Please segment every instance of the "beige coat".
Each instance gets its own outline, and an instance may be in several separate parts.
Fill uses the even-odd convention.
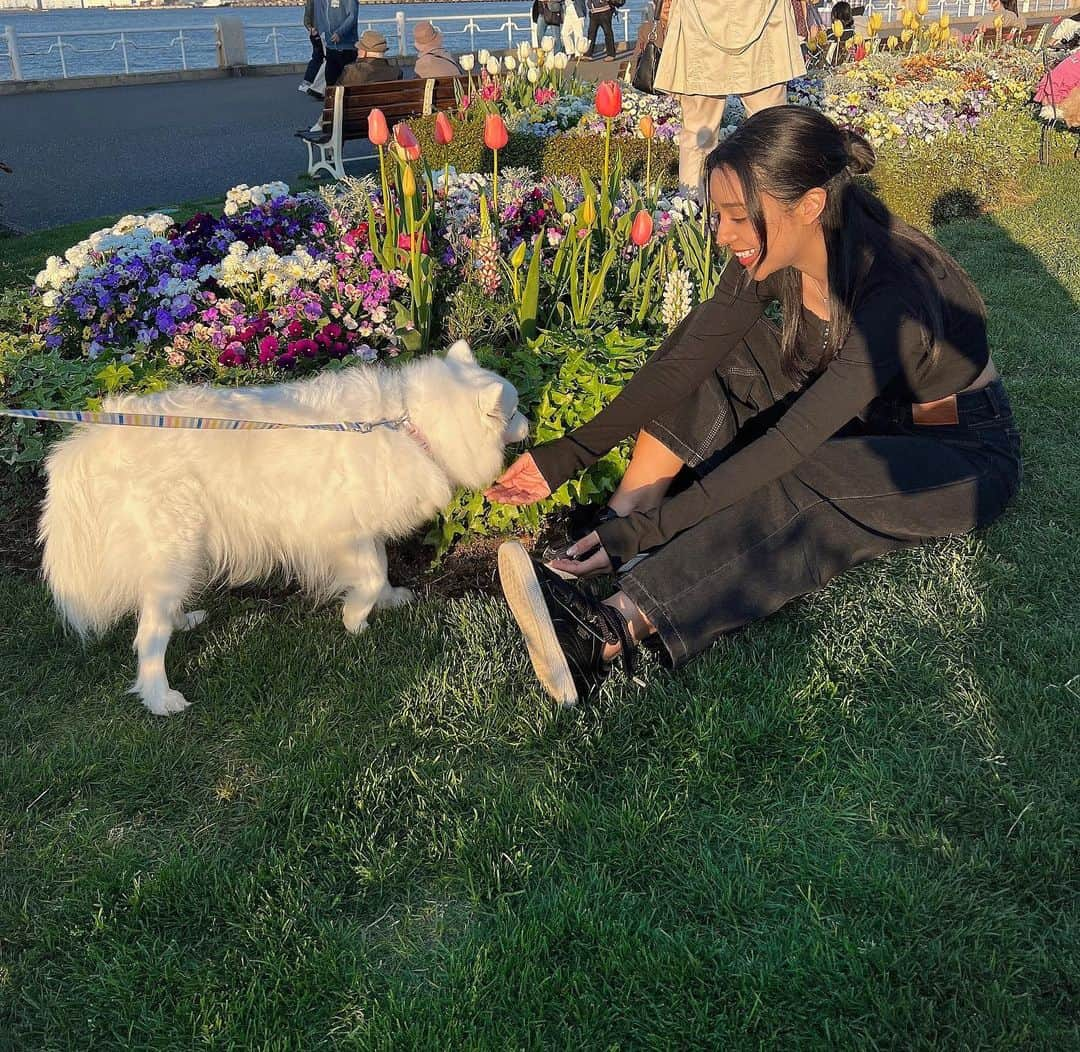
[[[750,93],[801,76],[805,71],[790,0],[674,0],[655,83],[659,90],[677,94],[719,96]]]

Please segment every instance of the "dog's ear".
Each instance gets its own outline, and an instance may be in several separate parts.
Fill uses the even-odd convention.
[[[446,359],[464,364],[475,364],[475,359],[471,351],[469,344],[464,340],[458,340],[449,348],[446,354]]]
[[[506,417],[510,415],[516,403],[512,387],[500,379],[496,379],[492,382],[484,384],[477,396],[477,401],[481,410],[486,414]]]

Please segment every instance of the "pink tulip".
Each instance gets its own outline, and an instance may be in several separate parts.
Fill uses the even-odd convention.
[[[385,116],[380,109],[376,108],[370,111],[368,118],[368,137],[370,142],[377,147],[385,146],[389,138],[389,132]]]
[[[434,126],[434,138],[436,143],[441,146],[447,146],[453,141],[454,135],[454,130],[447,116],[444,112],[440,112],[436,118]]]

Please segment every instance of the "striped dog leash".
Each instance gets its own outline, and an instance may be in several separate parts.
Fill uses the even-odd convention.
[[[398,417],[371,421],[353,421],[309,424],[228,418],[181,416],[162,414],[124,412],[47,410],[43,409],[9,409],[0,407],[0,416],[70,424],[89,424],[177,429],[248,431],[257,430],[302,429],[367,434],[379,428],[402,431],[412,438],[431,456],[432,450],[425,436],[411,421],[407,412]]]

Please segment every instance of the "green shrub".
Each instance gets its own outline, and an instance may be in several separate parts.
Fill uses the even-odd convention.
[[[881,151],[869,183],[895,213],[913,225],[925,228],[974,215],[997,204],[1006,196],[1017,189],[1017,177],[1037,155],[1039,128],[1033,121],[1014,111],[1003,110],[986,118],[971,133],[953,132],[928,143],[912,141],[887,145]]]
[[[603,135],[582,135],[560,134],[545,140],[539,173],[544,176],[567,176],[578,177],[582,167],[594,175],[603,171],[605,141]],[[652,155],[652,179],[661,181],[664,188],[671,189],[678,185],[678,148],[673,142],[654,139]],[[624,175],[628,178],[643,181],[646,173],[647,141],[643,139],[624,137],[612,140],[612,160],[616,150],[621,151]]]
[[[478,110],[464,117],[448,114],[454,133],[453,141],[447,146],[436,144],[434,136],[435,115],[418,119],[410,122],[422,150],[422,155],[433,171],[448,164],[461,172],[488,172],[492,171],[493,153],[484,145],[482,113]],[[511,167],[526,167],[534,171],[539,170],[543,142],[534,136],[511,134],[507,146],[500,152],[500,169]]]
[[[501,373],[518,387],[520,408],[531,420],[535,445],[558,438],[588,421],[610,403],[659,342],[646,337],[626,335],[614,327],[601,334],[596,329],[544,331],[528,345],[514,347],[503,354],[478,352],[480,363]],[[448,509],[425,538],[440,557],[459,536],[539,531],[548,513],[559,508],[604,501],[615,490],[629,460],[630,444],[625,441],[587,470],[560,487],[550,498],[525,508],[488,503],[480,492],[459,492]]]

